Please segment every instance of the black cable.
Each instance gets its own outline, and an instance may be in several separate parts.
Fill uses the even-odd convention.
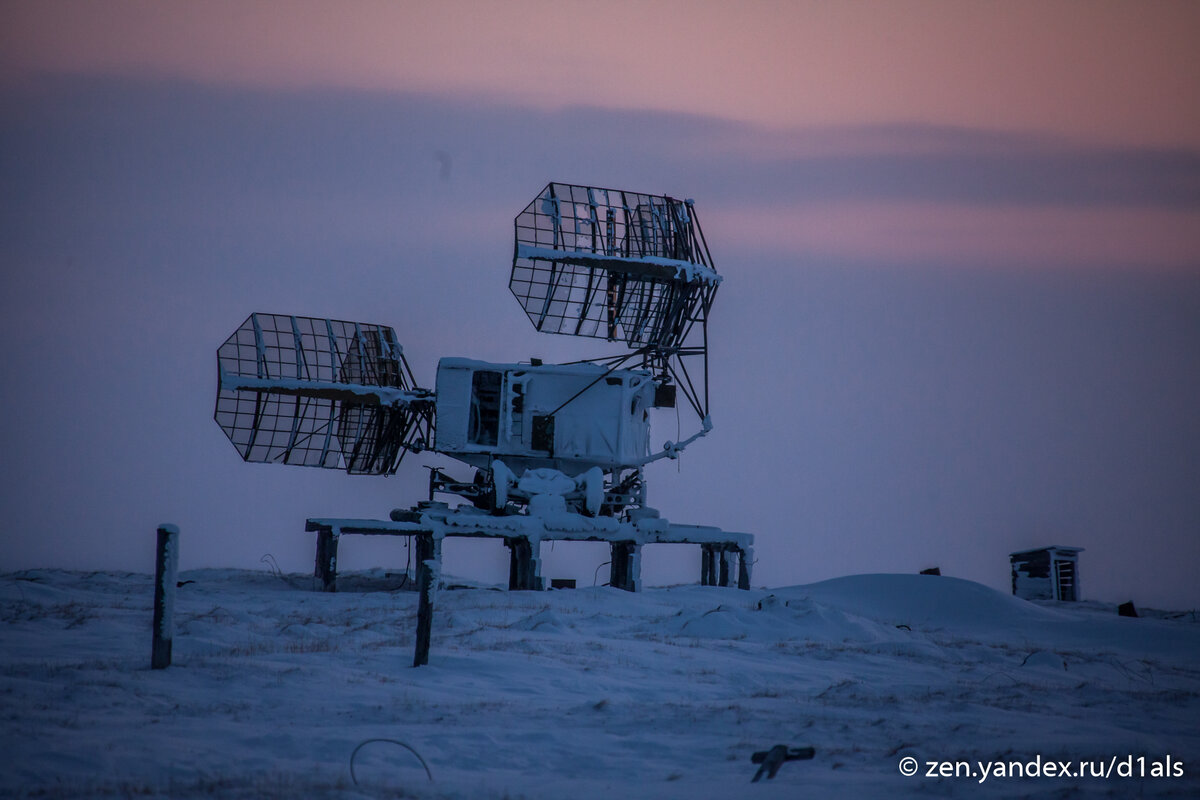
[[[403,579],[400,584],[397,590],[403,589],[408,583],[411,564],[411,547],[412,539],[411,536],[406,538],[406,566]]]
[[[552,417],[600,381],[608,376],[636,354],[636,352],[622,357],[613,364],[609,369],[561,404],[547,415]]]
[[[350,768],[352,780],[356,786],[359,785],[354,769],[354,759],[359,750],[366,745],[375,742],[382,742],[391,743],[405,748],[414,754],[424,768],[426,772],[430,782],[433,782],[433,777],[429,767],[423,758],[414,748],[407,744],[397,740],[385,738],[371,738],[363,741],[358,744],[352,752],[350,759]]]

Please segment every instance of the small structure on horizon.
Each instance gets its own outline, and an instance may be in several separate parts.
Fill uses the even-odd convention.
[[[1049,600],[1075,602],[1080,599],[1077,563],[1079,554],[1084,549],[1076,547],[1051,546],[1042,548],[1011,553],[1012,594],[1027,600]]]

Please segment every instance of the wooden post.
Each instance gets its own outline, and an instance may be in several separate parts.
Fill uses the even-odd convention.
[[[738,588],[742,590],[750,590],[750,554],[745,550],[738,550],[739,557],[738,562],[739,566],[738,573]]]
[[[428,664],[432,626],[433,612],[438,582],[440,578],[440,560],[441,540],[430,534],[417,534],[416,541],[418,591],[419,595],[415,649],[413,666],[417,667]]]
[[[318,530],[316,554],[315,577],[322,581],[322,590],[328,592],[336,592],[337,553],[339,537],[333,533],[331,528],[322,528]]]
[[[179,531],[175,525],[163,524],[157,530],[156,572],[153,617],[152,669],[162,669],[170,666],[172,659],[173,625],[174,602],[177,582]]]

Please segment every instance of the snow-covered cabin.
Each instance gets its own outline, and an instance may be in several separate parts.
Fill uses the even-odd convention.
[[[1080,597],[1077,563],[1079,554],[1084,548],[1057,546],[1051,546],[1032,550],[1010,553],[1013,594],[1024,599],[1034,600],[1078,601]]]
[[[616,370],[592,363],[538,365],[522,364],[497,364],[460,358],[442,358],[438,365],[436,397],[436,449],[475,467],[488,467],[497,457],[519,473],[526,469],[549,467],[575,477],[595,465],[606,471],[641,466],[649,456],[649,409],[662,405],[657,384],[646,370]]]

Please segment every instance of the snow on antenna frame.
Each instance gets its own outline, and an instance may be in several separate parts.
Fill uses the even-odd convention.
[[[515,243],[510,289],[538,331],[606,339],[625,343],[633,352],[608,361],[619,365],[631,360],[654,372],[662,386],[678,385],[701,420],[708,418],[707,355],[707,318],[722,276],[716,273],[692,200],[551,182],[515,219]],[[701,378],[694,384],[687,363],[699,362]]]

